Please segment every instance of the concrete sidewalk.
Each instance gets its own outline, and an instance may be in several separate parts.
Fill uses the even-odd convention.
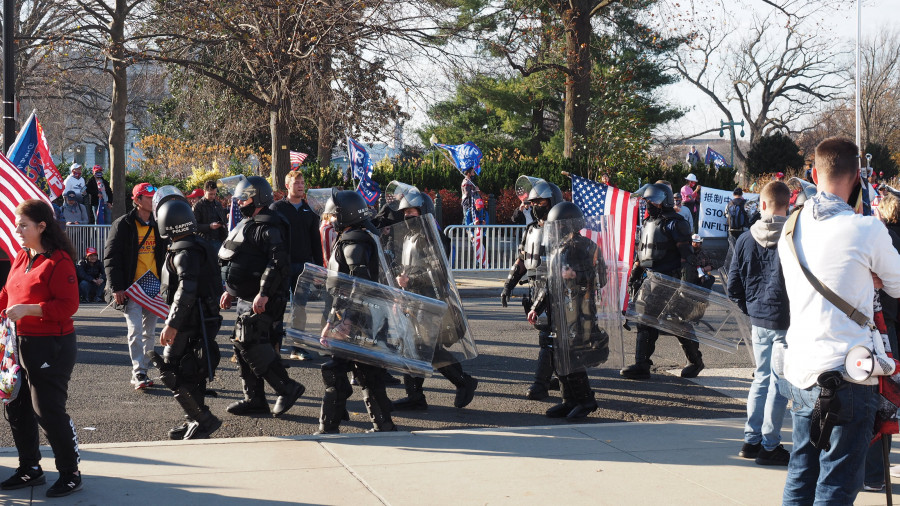
[[[692,506],[734,504],[779,505],[786,468],[763,467],[736,456],[742,443],[743,419],[719,419],[662,423],[619,423],[503,429],[491,429],[283,438],[216,439],[201,441],[84,445],[81,449],[85,489],[63,499],[45,499],[47,485],[15,491],[0,491],[2,504],[164,504],[168,506],[201,504],[232,505],[256,504],[421,505],[516,504],[687,505]],[[17,467],[15,449],[0,449],[0,465],[6,473]],[[856,505],[886,504],[884,494],[860,493]],[[57,477],[48,449],[43,460],[49,484]]]

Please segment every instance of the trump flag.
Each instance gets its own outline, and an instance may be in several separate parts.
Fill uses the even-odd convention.
[[[437,148],[441,149],[446,158],[462,173],[469,169],[475,169],[476,175],[480,175],[481,169],[481,162],[483,155],[480,149],[473,141],[467,141],[466,143],[458,145],[451,145],[436,143],[432,144]]]
[[[52,199],[62,195],[64,187],[63,181],[51,157],[48,145],[41,126],[33,111],[25,125],[19,132],[14,143],[10,146],[7,157],[31,182]]]

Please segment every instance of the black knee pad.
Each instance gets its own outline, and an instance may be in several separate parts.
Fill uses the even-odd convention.
[[[266,343],[261,343],[251,346],[244,346],[241,355],[250,367],[255,375],[260,376],[264,375],[268,370],[272,363],[278,358],[273,347]]]

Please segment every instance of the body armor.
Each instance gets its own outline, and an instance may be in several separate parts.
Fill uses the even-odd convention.
[[[536,225],[528,228],[524,242],[523,252],[524,254],[524,265],[527,270],[527,275],[532,278],[536,276],[536,269],[543,263],[546,251],[541,227]]]
[[[260,227],[283,224],[280,217],[261,213],[254,217],[242,220],[229,234],[218,253],[219,260],[222,265],[222,276],[225,280],[226,290],[232,295],[247,300],[252,300],[260,290],[262,279],[267,268],[271,254],[269,245],[259,243]]]
[[[638,259],[642,267],[651,268],[654,266],[654,262],[663,260],[668,251],[675,248],[675,244],[670,235],[665,229],[668,221],[662,218],[646,220],[641,233],[640,243],[638,249]]]

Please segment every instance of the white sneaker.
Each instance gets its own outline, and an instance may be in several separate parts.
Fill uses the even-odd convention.
[[[890,467],[890,474],[892,477],[896,477],[900,478],[900,465],[895,465]]]

